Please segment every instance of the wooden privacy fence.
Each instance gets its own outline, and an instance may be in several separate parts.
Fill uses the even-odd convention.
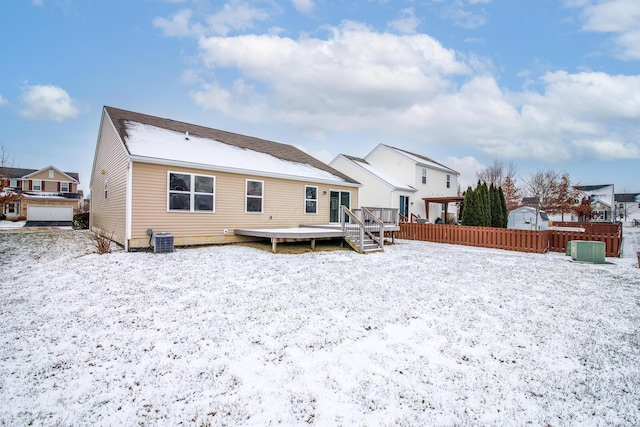
[[[593,233],[587,232],[550,230],[538,231],[521,230],[485,227],[477,227],[437,224],[399,223],[400,229],[396,234],[396,238],[434,242],[493,248],[524,252],[539,253],[544,253],[548,251],[565,252],[569,240],[580,240],[603,241],[606,246],[606,257],[619,257],[622,238],[621,226],[619,233]]]

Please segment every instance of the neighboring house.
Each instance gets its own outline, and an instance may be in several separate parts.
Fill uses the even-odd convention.
[[[545,211],[537,211],[537,209],[529,206],[523,206],[509,212],[508,216],[507,227],[508,229],[531,230],[535,230],[539,231],[547,229],[549,225],[549,217]]]
[[[615,195],[616,219],[627,225],[631,225],[640,224],[640,193],[619,193]]]
[[[363,158],[354,157],[343,154],[338,155],[329,165],[364,184],[360,191],[360,202],[361,206],[398,208],[401,215],[409,220],[414,216],[434,222],[439,219],[455,222],[457,211],[457,203],[463,199],[458,196],[458,181],[459,173],[427,157],[383,144],[379,145]]]
[[[246,237],[234,235],[234,229],[249,228],[277,228],[324,224],[340,221],[340,205],[358,207],[358,182],[312,157],[293,146],[181,122],[104,106],[96,148],[91,180],[91,199],[90,226],[92,230],[104,233],[127,250],[148,247],[151,240],[151,233],[166,232],[174,234],[175,245],[223,243],[246,240]]]
[[[81,197],[78,189],[79,179],[78,173],[72,172],[64,172],[52,165],[41,169],[2,168],[3,188],[8,188],[21,195],[20,199],[2,206],[2,213],[9,219],[25,219],[29,221],[64,222],[71,222],[75,213],[80,209]]]
[[[608,184],[606,185],[598,185],[574,186],[575,189],[581,192],[581,194],[576,201],[577,205],[585,197],[590,200],[593,211],[592,221],[597,222],[616,222],[615,209],[614,184]]]

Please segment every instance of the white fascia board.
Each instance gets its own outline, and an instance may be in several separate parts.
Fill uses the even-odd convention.
[[[345,181],[337,180],[327,180],[316,178],[264,172],[254,170],[225,167],[221,167],[209,164],[203,164],[186,162],[130,155],[130,160],[136,162],[194,169],[200,169],[210,171],[226,172],[230,173],[254,176],[259,177],[265,177],[282,179],[313,183],[333,185],[337,185],[356,188],[362,187],[362,184],[352,183]]]

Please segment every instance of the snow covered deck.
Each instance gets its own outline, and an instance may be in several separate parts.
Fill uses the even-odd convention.
[[[276,252],[278,243],[293,241],[299,241],[310,240],[312,250],[315,249],[315,243],[316,239],[340,238],[346,236],[345,232],[341,230],[339,224],[338,226],[314,227],[302,227],[263,229],[237,229],[233,231],[237,235],[255,237],[270,238],[272,245],[272,252]]]

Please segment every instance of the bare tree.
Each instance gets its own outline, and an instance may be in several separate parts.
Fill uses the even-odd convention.
[[[504,172],[505,166],[503,160],[494,159],[491,165],[482,171],[477,174],[479,181],[484,182],[489,186],[492,184],[496,187],[501,187],[503,183]]]
[[[10,177],[6,170],[9,166],[10,160],[10,152],[0,143],[0,214],[4,215],[5,213],[6,206],[10,203],[20,199],[21,195],[9,188],[10,181]]]
[[[558,173],[549,169],[545,170],[539,170],[535,173],[527,180],[525,180],[526,188],[528,195],[535,199],[536,215],[536,230],[538,225],[538,215],[541,210],[555,212],[554,204],[556,199],[559,177]]]
[[[506,202],[508,212],[517,208],[521,205],[522,196],[521,191],[517,184],[516,168],[513,162],[509,162],[506,170],[503,182],[502,187]]]

